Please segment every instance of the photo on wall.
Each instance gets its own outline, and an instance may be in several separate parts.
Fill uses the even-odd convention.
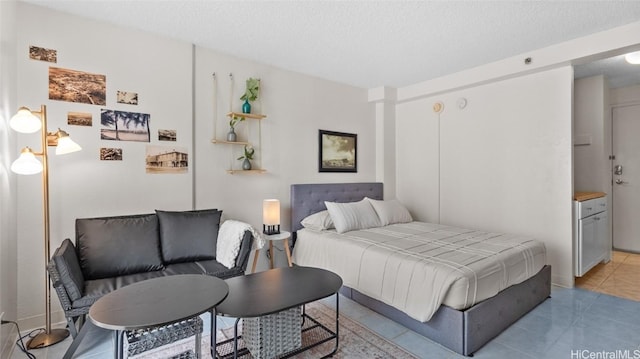
[[[56,63],[57,61],[57,50],[53,49],[48,49],[40,47],[34,46],[29,46],[29,58],[35,60],[43,61],[47,62]]]
[[[150,119],[150,114],[138,113],[105,109],[101,109],[101,138],[103,140],[131,141],[144,142],[150,142],[150,129],[149,125]]]
[[[148,145],[146,149],[146,173],[151,174],[169,174],[188,173],[188,151],[186,147],[158,146]]]
[[[161,129],[159,130],[158,131],[158,140],[161,141],[176,141],[177,139],[177,134],[176,130],[167,130]]]
[[[329,131],[323,130],[319,130],[319,172],[357,172],[357,135],[353,134]]]
[[[49,67],[49,99],[54,100],[97,105],[106,105],[106,76],[102,75],[67,69],[53,67]]]
[[[100,160],[107,161],[111,161],[113,160],[118,161],[122,161],[122,149],[120,148],[100,148]]]
[[[67,117],[67,125],[84,126],[92,126],[92,115],[91,113],[81,112],[68,112]]]
[[[120,92],[118,89],[116,98],[118,103],[134,105],[138,105],[138,93],[133,92],[121,91]]]

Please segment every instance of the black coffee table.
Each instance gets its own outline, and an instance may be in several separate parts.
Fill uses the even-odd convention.
[[[293,267],[279,268],[229,279],[225,280],[229,287],[229,294],[225,300],[216,307],[217,314],[236,318],[234,330],[234,338],[218,343],[215,353],[213,357],[224,358],[235,358],[249,354],[247,348],[238,348],[238,323],[241,318],[255,318],[284,311],[296,307],[303,306],[302,321],[308,320],[313,324],[303,326],[303,332],[313,330],[321,330],[328,334],[323,336],[321,340],[312,343],[279,356],[284,359],[321,344],[335,339],[335,345],[333,351],[324,357],[332,356],[338,349],[339,315],[339,297],[338,292],[342,284],[342,280],[337,274],[323,269],[310,267],[295,266]],[[331,296],[335,294],[336,302],[335,332],[331,330],[308,315],[304,310],[304,305],[311,302]],[[233,350],[218,352],[217,348],[225,347],[233,340]]]
[[[195,317],[210,310],[213,318],[211,323],[215,323],[215,306],[221,302],[228,294],[228,286],[224,281],[216,277],[204,275],[174,275],[141,281],[118,289],[102,297],[91,306],[88,314],[89,318],[65,355],[65,358],[70,358],[89,328],[90,324],[116,332],[116,339],[115,358],[123,358],[123,344],[125,331],[158,327]],[[200,358],[200,335],[196,335],[196,356]],[[215,348],[214,324],[212,324],[211,344]]]

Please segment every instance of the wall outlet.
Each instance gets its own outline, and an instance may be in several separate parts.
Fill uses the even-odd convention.
[[[5,312],[1,312],[0,315],[0,323],[2,321],[4,316]]]

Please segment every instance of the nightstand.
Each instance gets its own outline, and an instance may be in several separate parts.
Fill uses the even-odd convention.
[[[274,258],[273,245],[273,241],[283,241],[284,250],[286,254],[289,267],[292,267],[292,262],[291,255],[289,247],[289,238],[291,237],[291,233],[287,231],[282,231],[278,234],[268,235],[264,235],[264,238],[269,242],[270,260],[270,268],[273,269],[274,267],[274,263],[273,256]],[[255,273],[258,258],[260,250],[258,248],[254,254],[254,259],[252,269],[252,273]]]

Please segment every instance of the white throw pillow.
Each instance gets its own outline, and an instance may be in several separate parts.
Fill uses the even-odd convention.
[[[376,200],[368,198],[364,198],[370,202],[378,216],[382,226],[398,223],[407,223],[413,221],[412,217],[408,210],[396,199],[381,201],[383,200]]]
[[[369,201],[364,199],[358,202],[341,203],[331,202],[325,202],[325,204],[338,233],[343,233],[348,231],[371,228],[380,226],[380,221],[375,211]]]
[[[301,223],[303,227],[311,229],[320,231],[335,228],[334,224],[328,211],[324,210],[319,212],[312,214],[304,218]]]

